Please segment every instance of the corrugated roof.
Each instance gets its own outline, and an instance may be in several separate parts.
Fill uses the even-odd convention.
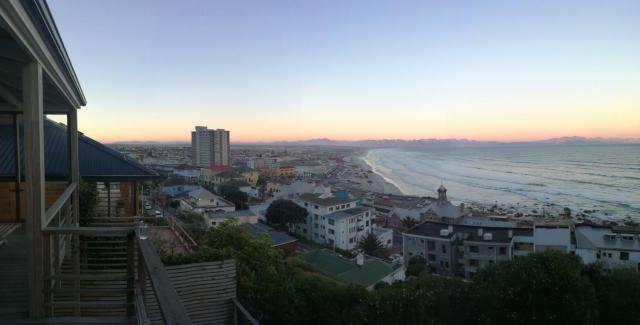
[[[79,134],[79,165],[81,177],[86,180],[101,181],[119,181],[149,179],[158,177],[157,173],[145,167],[134,160],[90,138]],[[45,170],[47,179],[68,179],[68,154],[67,127],[49,120],[45,120],[44,127]],[[0,125],[0,179],[13,180],[15,176],[14,145],[14,130],[12,125]],[[20,133],[20,156],[22,174],[24,178],[24,137],[22,127]]]
[[[369,287],[375,284],[393,272],[393,267],[389,264],[377,259],[366,259],[362,266],[357,266],[354,261],[348,260],[336,254],[324,249],[319,250],[310,251],[300,255],[297,258],[312,265],[313,267],[322,272],[333,276],[338,280],[345,283],[350,283]]]
[[[268,235],[270,239],[273,246],[281,245],[292,242],[297,241],[297,239],[283,232],[278,231],[266,225],[261,223],[255,224],[246,224],[253,236],[256,237],[260,234],[264,233]]]

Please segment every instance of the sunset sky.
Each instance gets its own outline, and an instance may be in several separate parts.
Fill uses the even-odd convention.
[[[563,136],[640,137],[640,1],[356,1],[330,0],[286,1],[242,0],[214,1],[119,1],[49,0],[49,4],[89,104],[80,110],[80,131],[102,142],[138,140],[187,141],[195,124],[231,130],[232,142],[295,140],[325,137],[334,139],[431,138],[465,138],[481,140],[529,140]]]

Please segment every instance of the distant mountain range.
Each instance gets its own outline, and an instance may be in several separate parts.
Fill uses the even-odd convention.
[[[492,141],[481,141],[465,139],[417,139],[413,140],[395,139],[367,140],[357,140],[353,141],[341,140],[335,140],[324,138],[296,141],[257,142],[255,143],[234,143],[237,145],[284,145],[307,146],[342,146],[365,147],[384,147],[407,146],[444,146],[442,147],[455,146],[461,147],[476,146],[510,145],[563,144],[577,145],[600,144],[640,144],[640,138],[609,138],[563,137],[534,141],[514,141],[510,142]]]
[[[411,140],[397,139],[363,140],[334,140],[327,138],[323,138],[295,141],[248,142],[237,142],[232,144],[236,145],[285,146],[338,146],[361,147],[388,147],[411,146],[436,146],[447,147],[451,146],[456,147],[482,146],[505,145],[536,145],[549,144],[582,145],[605,144],[640,144],[640,138],[601,138],[603,137],[590,138],[573,136],[571,137],[562,137],[533,141],[514,141],[510,142],[492,141],[482,141],[463,139],[434,139],[436,138]],[[189,146],[191,143],[178,141],[170,142],[148,141],[124,141],[112,143],[112,145],[132,145],[155,146],[164,145]]]

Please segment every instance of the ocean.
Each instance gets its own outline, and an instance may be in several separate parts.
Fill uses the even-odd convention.
[[[487,147],[408,148],[378,149],[369,150],[364,158],[374,171],[407,195],[420,195],[435,196],[437,186],[444,184],[452,201],[469,203],[486,206],[496,204],[504,208],[536,214],[543,208],[556,213],[568,206],[574,213],[581,212],[594,217],[612,220],[618,220],[628,217],[640,220],[640,145],[502,145]]]

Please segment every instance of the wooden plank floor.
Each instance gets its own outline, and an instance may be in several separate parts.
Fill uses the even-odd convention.
[[[0,324],[7,323],[8,320],[12,320],[24,318],[28,317],[28,309],[27,294],[28,290],[27,273],[27,256],[26,247],[27,241],[24,227],[20,227],[11,233],[6,239],[5,244],[0,246]]]

